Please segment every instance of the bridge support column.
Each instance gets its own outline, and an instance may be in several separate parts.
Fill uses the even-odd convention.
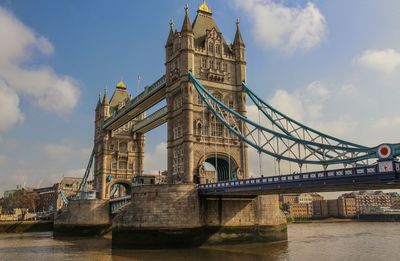
[[[114,217],[112,227],[113,234],[112,241],[113,248],[145,249],[158,248],[178,248],[198,246],[204,244],[245,243],[254,242],[269,242],[287,240],[286,218],[279,208],[278,196],[238,197],[200,198],[197,192],[197,186],[192,184],[181,184],[177,185],[169,184],[167,185],[148,185],[133,188],[131,204]]]
[[[78,200],[76,201],[69,201],[68,207],[61,212],[54,221],[54,236],[84,236],[101,235],[107,232],[111,226],[108,200]]]
[[[267,242],[287,240],[286,218],[279,206],[279,200],[278,195],[263,196],[247,197],[243,196],[237,197],[223,197],[203,198],[202,203],[204,218],[204,222],[207,228],[209,236],[206,243],[211,244],[238,243]]]

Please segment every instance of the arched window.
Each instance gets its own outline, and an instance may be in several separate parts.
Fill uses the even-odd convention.
[[[206,58],[201,58],[201,66],[202,68],[206,68],[207,66],[207,62]]]
[[[211,42],[210,41],[208,46],[209,52],[214,52],[214,44]]]
[[[119,169],[127,169],[127,162],[125,161],[120,161],[119,164]]]
[[[218,61],[216,63],[216,69],[219,70],[221,69],[221,65],[220,67],[221,63],[222,62]]]
[[[215,61],[211,60],[209,62],[209,67],[210,69],[214,69],[214,62]]]
[[[203,100],[200,94],[198,94],[197,97],[197,104],[202,105],[204,104]]]
[[[199,137],[201,135],[202,125],[200,121],[199,120],[196,124],[196,133]]]
[[[119,151],[127,151],[127,142],[120,142],[119,145]]]
[[[220,44],[216,44],[216,48],[214,49],[216,49],[216,53],[219,54],[220,54]]]
[[[221,123],[212,123],[211,136],[218,137],[222,137],[223,135],[223,124]]]

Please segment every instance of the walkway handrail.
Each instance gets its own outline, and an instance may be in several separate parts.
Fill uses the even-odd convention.
[[[122,108],[119,110],[113,115],[105,120],[105,122],[103,128],[106,128],[114,122],[120,117],[130,110],[143,100],[157,91],[164,86],[165,86],[166,82],[166,77],[164,74],[163,76],[156,81],[156,82],[151,85],[144,88],[144,91],[135,97],[128,103]]]

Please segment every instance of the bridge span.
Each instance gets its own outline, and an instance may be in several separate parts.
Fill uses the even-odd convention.
[[[273,107],[254,93],[247,85],[245,44],[240,31],[240,23],[236,22],[236,31],[232,43],[227,43],[212,16],[211,9],[204,2],[199,6],[195,20],[191,24],[187,6],[181,31],[176,30],[171,22],[165,49],[165,71],[162,76],[132,100],[124,81],[119,82],[110,101],[104,93],[103,100],[99,98],[95,113],[95,132],[94,147],[83,181],[87,181],[92,163],[94,167],[93,183],[98,197],[93,200],[76,200],[68,203],[68,210],[55,219],[55,231],[101,233],[113,229],[113,247],[136,248],[155,248],[195,246],[203,244],[280,241],[287,239],[286,218],[279,207],[278,194],[300,192],[343,191],[343,190],[399,188],[400,166],[398,160],[400,153],[400,143],[391,144],[385,143],[371,147],[350,142],[321,132],[291,118]],[[167,122],[167,184],[132,186],[132,180],[144,173],[145,133]],[[264,173],[262,156],[271,157],[280,170],[280,163],[285,162],[297,165],[300,173],[249,178],[248,147],[255,148],[259,157],[259,174]],[[128,195],[110,200],[115,191],[115,185],[125,189]],[[248,101],[258,110],[256,120],[247,115]],[[318,165],[321,170],[310,172],[302,172],[306,165]],[[146,117],[145,114],[164,101],[166,105]],[[207,163],[214,167],[214,173],[206,170]],[[345,169],[339,166],[354,166]],[[378,162],[370,166],[371,161]]]
[[[382,161],[373,165],[339,169],[318,171],[305,173],[297,173],[286,175],[262,177],[241,180],[221,182],[199,185],[199,194],[204,196],[227,195],[257,195],[280,194],[292,193],[319,192],[347,191],[354,190],[389,189],[400,189],[400,163],[396,161]]]

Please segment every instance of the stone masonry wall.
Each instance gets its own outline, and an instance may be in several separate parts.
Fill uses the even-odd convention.
[[[284,214],[281,210],[279,204],[279,195],[265,195],[263,196],[258,196],[255,200],[255,204],[257,204],[257,210],[258,212],[257,214],[258,222],[256,222],[260,225],[265,225],[270,226],[286,224],[287,220]]]
[[[181,229],[186,228],[195,228],[201,226],[200,220],[199,201],[196,185],[190,184],[173,184],[175,185],[166,184],[164,185],[146,185],[132,188],[132,200],[130,205],[113,219],[113,228],[119,229],[124,227],[132,229],[142,228],[145,229],[161,229],[166,228],[168,229],[177,228]]]
[[[69,201],[67,210],[57,217],[57,218],[54,222],[55,225],[103,225],[110,224],[109,208],[109,204],[107,200],[80,200],[76,201]]]
[[[223,198],[209,198],[203,200],[204,216],[204,221],[207,226],[229,226],[233,227],[238,226],[252,226],[257,225],[268,226],[272,226],[286,224],[286,219],[279,207],[278,195],[269,195],[267,196],[260,196],[253,198],[231,198],[227,197]]]

